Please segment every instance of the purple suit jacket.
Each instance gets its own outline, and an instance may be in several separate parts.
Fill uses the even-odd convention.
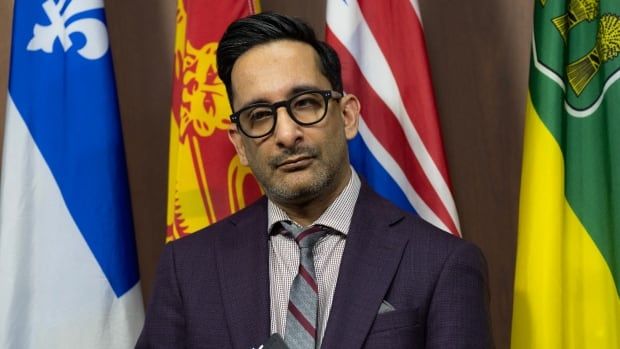
[[[342,260],[331,311],[321,348],[487,348],[492,346],[488,308],[487,265],[479,249],[467,241],[456,238],[397,208],[363,185],[355,209]],[[254,204],[228,218],[192,235],[167,245],[160,260],[153,293],[148,306],[145,324],[136,348],[257,348],[270,336],[270,309],[267,222],[267,200],[262,198]],[[377,314],[383,299],[395,307],[394,311]]]

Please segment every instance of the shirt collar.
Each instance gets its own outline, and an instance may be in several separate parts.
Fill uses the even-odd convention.
[[[357,200],[361,186],[361,182],[355,170],[351,167],[352,174],[348,183],[339,195],[312,225],[322,225],[333,229],[346,235],[348,233],[355,204]],[[268,232],[270,232],[274,225],[281,221],[293,221],[283,210],[270,200],[268,200]]]

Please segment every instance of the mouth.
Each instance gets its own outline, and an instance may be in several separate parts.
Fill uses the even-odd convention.
[[[309,166],[310,166],[314,158],[311,156],[303,155],[305,156],[297,156],[290,158],[288,158],[280,162],[276,166],[276,168],[285,171],[290,172],[304,169]]]

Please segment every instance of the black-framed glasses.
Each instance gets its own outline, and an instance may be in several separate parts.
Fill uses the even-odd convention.
[[[236,124],[243,134],[252,138],[259,138],[270,134],[275,128],[277,117],[277,109],[281,107],[285,107],[290,117],[298,124],[304,126],[309,126],[317,123],[324,119],[327,113],[328,102],[332,98],[337,99],[342,98],[342,94],[338,92],[329,90],[310,90],[296,94],[287,100],[280,101],[272,104],[266,103],[258,103],[247,106],[234,113],[230,117],[231,121]]]

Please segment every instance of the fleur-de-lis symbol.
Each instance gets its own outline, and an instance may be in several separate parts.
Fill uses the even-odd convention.
[[[34,24],[33,32],[33,36],[27,46],[27,50],[32,51],[42,50],[43,52],[52,53],[54,44],[57,38],[66,53],[73,45],[70,35],[76,33],[81,33],[85,39],[85,43],[77,52],[86,59],[95,60],[100,58],[107,52],[109,45],[105,24],[100,20],[96,18],[82,18],[74,21],[67,25],[66,24],[74,15],[88,11],[103,8],[103,0],[76,0],[70,1],[66,6],[67,0],[61,0],[57,3],[52,0],[47,0],[41,5],[50,21],[49,25]]]

